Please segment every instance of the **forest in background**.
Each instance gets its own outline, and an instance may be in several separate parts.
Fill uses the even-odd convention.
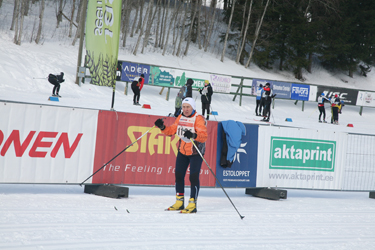
[[[312,73],[312,65],[316,63],[331,71],[341,71],[352,77],[356,71],[365,77],[375,63],[375,1],[369,0],[232,0],[122,0],[122,12],[120,42],[120,48],[128,50],[135,55],[139,53],[146,53],[150,49],[163,55],[170,54],[179,57],[187,56],[191,44],[206,53],[210,51],[219,54],[222,62],[225,58],[233,60],[247,68],[252,62],[264,69],[276,68],[281,71],[293,72],[295,78],[304,81],[303,74]],[[14,43],[19,45],[23,42],[42,44],[48,41],[49,34],[45,31],[47,23],[43,19],[44,15],[51,14],[56,16],[55,30],[64,26],[64,39],[68,38],[74,47],[79,38],[80,18],[85,12],[82,7],[85,0],[0,0],[0,11],[6,1],[14,5],[10,30],[14,31]]]

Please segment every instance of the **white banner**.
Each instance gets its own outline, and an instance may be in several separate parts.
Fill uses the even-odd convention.
[[[81,109],[7,103],[1,103],[0,108],[1,117],[0,124],[0,183],[79,183],[92,174],[96,137],[98,111]]]
[[[370,92],[358,91],[358,93],[356,105],[359,106],[375,107],[375,94],[374,92]]]
[[[304,129],[259,126],[257,178],[256,187],[272,187],[295,188],[328,189],[341,189],[343,172],[345,165],[347,134],[330,131],[324,131]]]

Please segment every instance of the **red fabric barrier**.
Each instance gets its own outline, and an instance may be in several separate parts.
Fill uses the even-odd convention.
[[[92,183],[129,184],[152,185],[174,185],[175,181],[174,174],[176,157],[178,150],[177,145],[179,139],[176,135],[172,136],[164,136],[157,127],[155,127],[99,172],[93,176]],[[93,172],[95,172],[111,159],[133,142],[153,126],[156,119],[160,118],[160,116],[145,115],[107,111],[99,111],[94,166]],[[216,174],[216,154],[217,132],[217,122],[209,121],[207,127],[209,136],[206,145],[206,152],[204,157],[212,169]],[[201,179],[201,186],[215,186],[215,179],[203,161],[200,181]],[[171,124],[175,121],[173,117],[168,117],[165,121],[166,126]],[[186,185],[190,185],[188,180],[189,174],[186,175]]]

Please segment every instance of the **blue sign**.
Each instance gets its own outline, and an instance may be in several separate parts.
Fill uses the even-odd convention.
[[[136,81],[139,79],[141,74],[144,74],[145,84],[149,84],[150,70],[150,65],[141,64],[126,62],[122,62],[121,71],[121,81],[129,82]]]
[[[292,84],[291,99],[295,100],[299,100],[308,101],[309,99],[309,94],[310,86],[308,85],[296,84],[294,83]]]
[[[220,159],[222,151],[223,145],[223,126],[219,122],[218,127],[217,154],[216,175],[223,187],[256,187],[257,161],[258,133],[258,125],[244,124],[246,128],[246,135],[242,137],[242,142],[240,147],[235,154],[234,161],[230,168],[223,168],[220,164]],[[220,186],[217,183],[216,186]]]
[[[287,82],[283,82],[268,80],[257,79],[253,79],[252,88],[255,92],[257,88],[261,83],[264,86],[267,82],[270,83],[271,88],[273,92],[273,94],[277,94],[276,98],[289,99],[291,98],[291,86],[292,84]]]

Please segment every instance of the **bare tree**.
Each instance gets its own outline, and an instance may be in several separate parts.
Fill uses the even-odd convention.
[[[193,28],[195,17],[196,15],[199,2],[200,1],[196,1],[195,7],[193,13],[193,17],[192,17],[190,26],[187,39],[187,44],[185,50],[184,55],[187,56],[188,51],[191,40],[191,35]]]
[[[247,32],[249,26],[251,13],[252,11],[253,0],[251,0],[249,8],[249,12],[248,14],[246,26],[243,33],[242,42],[239,49],[238,50],[236,61],[237,65],[239,63],[244,46],[246,42],[246,38]]]
[[[122,46],[125,47],[126,43],[126,40],[129,27],[130,19],[131,10],[132,10],[131,0],[124,0],[123,3],[123,25],[122,23],[123,31],[123,42]]]
[[[153,14],[153,5],[154,1],[150,1],[149,3],[150,9],[148,17],[147,22],[145,33],[145,38],[144,36],[143,44],[141,52],[143,55],[144,49],[148,44],[149,36],[150,34],[153,21],[156,14],[157,8],[155,8],[155,12]],[[147,15],[146,16],[147,18]]]
[[[18,29],[19,29],[18,26],[18,20],[20,11],[19,9],[20,1],[18,0],[15,1],[15,6],[13,16],[14,21],[13,25],[14,31],[14,36],[13,41],[16,45],[18,41],[18,32],[19,34]]]
[[[156,30],[155,37],[155,42],[154,46],[155,48],[158,47],[158,41],[159,33],[161,18],[161,2],[162,1],[158,0],[156,9],[158,10],[154,10],[158,12],[158,17]]]
[[[70,20],[69,33],[68,37],[72,37],[72,30],[73,22],[75,7],[76,0],[73,0],[72,5],[71,16]]]
[[[59,4],[57,14],[57,21],[56,28],[58,28],[60,23],[62,20],[63,3],[63,0],[59,0]]]
[[[15,0],[14,3],[14,7],[12,21],[11,25],[10,30],[14,30],[15,23],[18,22],[19,8],[19,0]]]
[[[170,22],[169,26],[168,31],[165,42],[162,55],[164,56],[166,51],[167,46],[169,38],[170,31],[173,26],[173,19],[175,24],[177,17],[179,9],[182,4],[179,4],[177,9],[176,7],[176,3],[175,1],[175,5],[174,9],[175,7],[174,13],[173,13],[171,18],[172,22]]]
[[[271,0],[267,0],[267,2],[264,9],[261,19],[258,23],[256,28],[255,37],[253,41],[252,47],[249,56],[248,60],[245,66],[247,68],[249,67],[252,57],[254,49],[255,49],[256,42],[258,38],[261,26],[262,26],[263,20],[269,4],[269,1]]]
[[[45,0],[41,0],[40,5],[39,23],[36,39],[35,40],[36,44],[40,44],[39,43],[41,37],[42,25],[44,13],[45,7]]]
[[[168,4],[165,12],[163,24],[163,33],[162,31],[163,35],[161,36],[160,47],[162,50],[164,46],[164,44],[166,32],[167,23],[170,5],[170,0],[168,0]],[[170,24],[171,26],[171,23]]]
[[[139,8],[140,10],[139,6],[139,2],[137,0],[136,2],[136,10],[134,19],[130,35],[130,37],[133,37],[135,28],[136,26],[138,16]]]
[[[78,38],[79,38],[82,39],[83,39],[83,37],[81,38],[80,35],[81,26],[84,25],[85,25],[81,20],[81,16],[86,14],[86,9],[84,9],[84,2],[89,0],[81,0],[80,4],[80,8],[79,9],[81,10],[79,14],[79,21],[75,36],[72,43],[72,46],[74,46]]]
[[[79,0],[79,5],[75,21],[76,21],[77,24],[80,20],[80,15],[82,6],[82,2],[85,0]]]
[[[184,18],[182,22],[182,23],[180,39],[176,54],[176,56],[179,56],[180,55],[181,47],[184,35],[185,26],[185,22],[187,17],[187,7],[186,5],[185,10]]]
[[[213,11],[212,19],[211,20],[209,29],[208,34],[206,38],[205,47],[204,51],[206,52],[208,48],[210,41],[210,40],[213,30],[214,20],[215,22],[216,8],[217,3],[215,0],[214,5],[211,6],[211,7]],[[209,16],[211,16],[210,14]]]
[[[230,27],[231,27],[231,23],[233,16],[235,4],[236,0],[233,0],[232,4],[232,8],[230,17],[228,25],[227,30],[225,37],[224,43],[223,50],[221,58],[221,62],[225,61],[224,60],[225,53],[227,41],[229,33]]]
[[[198,9],[199,7],[198,12],[198,17],[197,34],[197,38],[198,42],[197,40],[199,47],[199,49],[202,49],[201,42],[201,18],[202,0],[197,1],[199,2]]]
[[[21,0],[21,11],[19,12],[21,20],[20,21],[19,29],[18,30],[18,34],[17,38],[15,42],[17,45],[21,45],[22,36],[23,28],[24,18],[24,14],[26,6],[27,3],[25,3],[29,0]]]
[[[136,55],[137,53],[138,48],[140,44],[140,41],[142,37],[144,28],[146,22],[144,22],[140,30],[140,31],[137,41],[135,48],[133,52],[133,55]],[[147,9],[146,14],[145,16],[147,17],[149,13],[150,9],[150,4],[149,4]]]
[[[136,29],[135,33],[138,33],[138,30],[140,30],[142,26],[143,13],[144,3],[145,5],[145,0],[141,0],[140,5],[140,12],[139,16],[138,25]],[[145,16],[147,17],[147,13]]]

